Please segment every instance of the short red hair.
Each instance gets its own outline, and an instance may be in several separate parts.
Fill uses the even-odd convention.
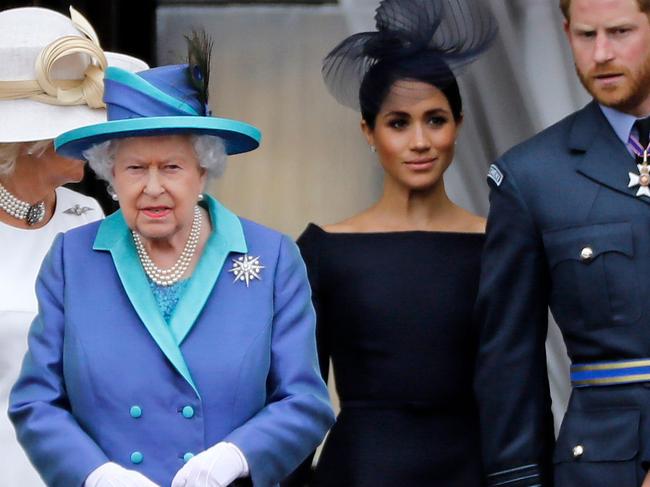
[[[569,15],[569,11],[571,3],[571,0],[560,0],[560,8],[568,21],[570,17]],[[641,11],[646,13],[650,13],[650,0],[637,0],[637,2]]]

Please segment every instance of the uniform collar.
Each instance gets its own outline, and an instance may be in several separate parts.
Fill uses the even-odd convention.
[[[637,119],[635,116],[625,113],[603,105],[599,104],[600,109],[616,134],[619,139],[625,144],[627,145],[633,126]]]
[[[571,125],[568,142],[568,148],[580,156],[576,160],[576,171],[586,177],[596,182],[628,196],[650,204],[650,198],[636,198],[635,193],[628,186],[629,181],[628,174],[637,172],[636,160],[631,157],[626,143],[621,140],[608,120],[600,106],[594,101],[589,104],[577,113]]]

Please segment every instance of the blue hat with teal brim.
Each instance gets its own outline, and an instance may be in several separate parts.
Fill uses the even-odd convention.
[[[261,138],[260,130],[251,125],[239,121],[211,116],[209,108],[200,102],[197,90],[191,81],[188,64],[164,66],[136,73],[113,67],[106,68],[104,83],[104,99],[107,109],[107,122],[83,127],[63,133],[55,139],[55,148],[60,155],[83,160],[83,152],[94,145],[113,139],[147,136],[180,134],[212,135],[222,138],[228,155],[247,152],[258,148]]]

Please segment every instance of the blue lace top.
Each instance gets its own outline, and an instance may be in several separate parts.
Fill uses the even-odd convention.
[[[155,283],[147,277],[151,289],[153,293],[159,308],[166,322],[169,323],[175,309],[189,281],[189,279],[182,280],[170,286],[162,286]]]

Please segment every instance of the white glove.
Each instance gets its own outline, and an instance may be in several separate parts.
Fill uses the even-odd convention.
[[[226,487],[237,478],[248,475],[248,465],[243,454],[234,444],[226,442],[220,442],[192,458],[178,471],[173,480],[171,487]]]
[[[87,478],[84,483],[83,487],[160,487],[140,473],[135,471],[126,469],[117,464],[112,462],[108,462],[95,469]]]

